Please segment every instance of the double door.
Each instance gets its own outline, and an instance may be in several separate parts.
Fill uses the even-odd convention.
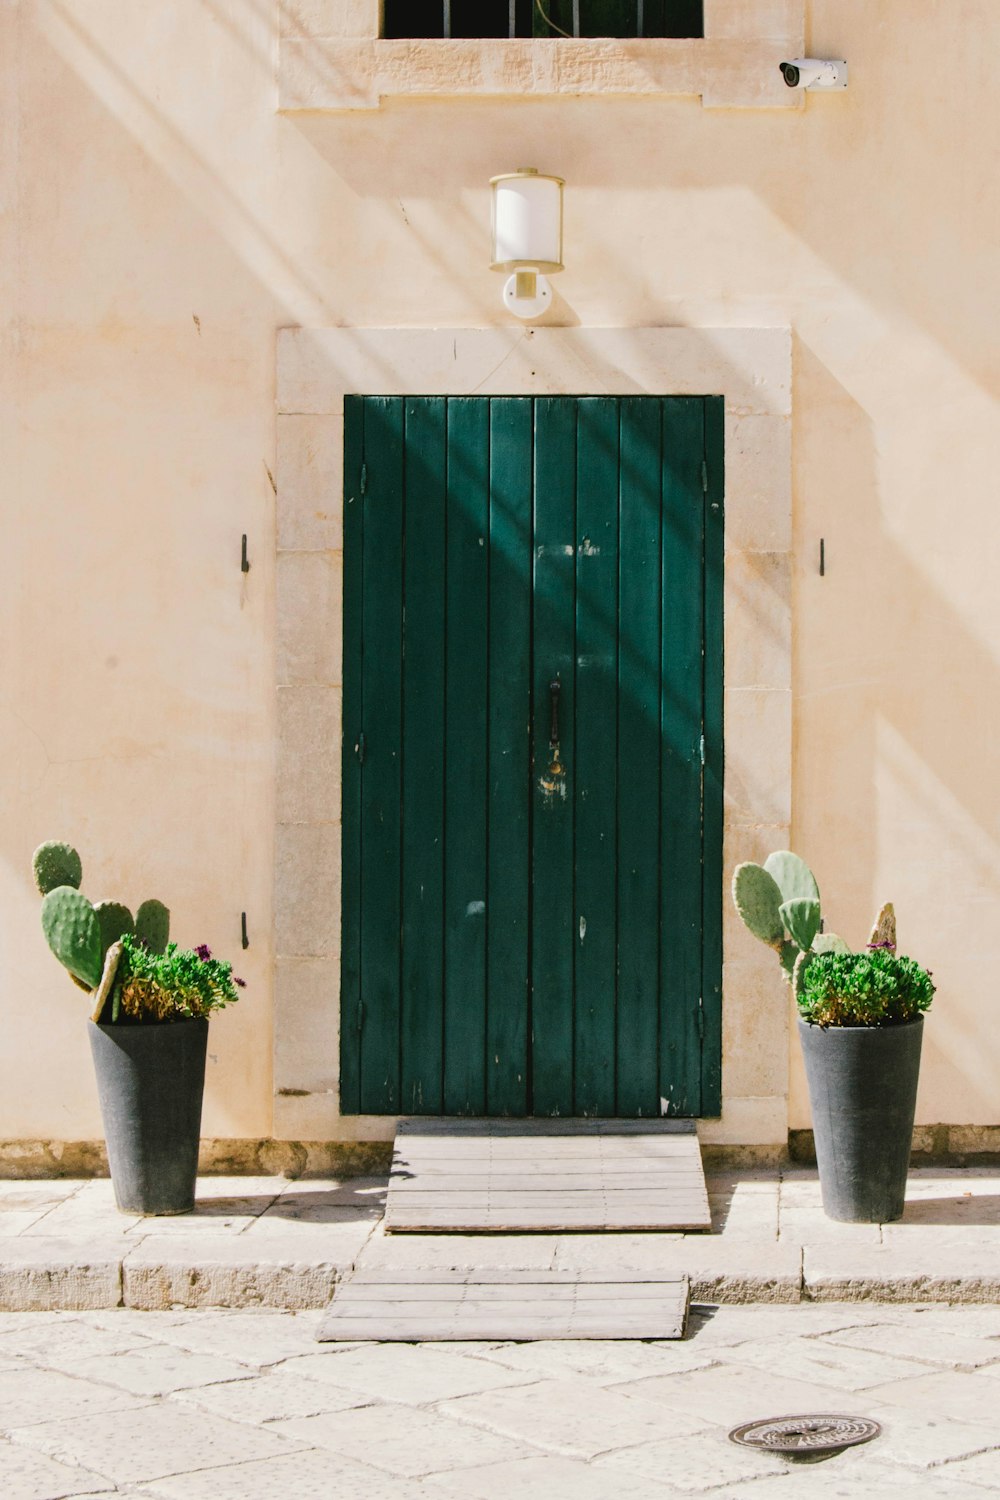
[[[720,398],[351,398],[345,408],[344,750],[341,1102],[344,1113],[518,1116],[691,1116],[718,1113],[720,1091],[721,963],[722,402]]]

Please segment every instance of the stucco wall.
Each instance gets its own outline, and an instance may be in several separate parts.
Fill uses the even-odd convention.
[[[998,721],[993,478],[1000,465],[997,340],[1000,189],[992,161],[1000,113],[989,65],[1000,39],[1000,14],[988,0],[964,0],[959,23],[932,0],[813,0],[806,8],[808,51],[850,59],[847,94],[810,97],[804,110],[708,110],[694,97],[386,102],[379,111],[277,113],[277,5],[260,0],[181,0],[149,7],[122,0],[0,0],[0,449],[4,454],[0,696],[0,952],[3,956],[4,1045],[0,1052],[0,1138],[86,1139],[100,1134],[80,997],[57,968],[41,940],[27,862],[39,839],[61,834],[80,846],[89,894],[167,900],[178,938],[238,956],[247,998],[214,1023],[205,1131],[228,1137],[271,1133],[272,875],[275,812],[274,359],[278,326],[505,326],[498,279],[487,270],[488,176],[528,162],[566,177],[566,265],[548,321],[568,326],[792,327],[794,504],[793,844],[818,870],[830,925],[860,943],[879,900],[895,899],[904,946],[931,965],[940,988],[928,1031],[919,1119],[989,1125],[1000,1117],[992,962],[1000,940],[999,797],[992,742]],[[795,1062],[790,1124],[809,1123]],[[251,947],[238,955],[240,911],[247,910]],[[248,533],[252,572],[238,570],[241,533]],[[826,538],[827,577],[817,576],[818,539]]]

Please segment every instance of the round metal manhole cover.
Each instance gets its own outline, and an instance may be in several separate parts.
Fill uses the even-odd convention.
[[[733,1429],[729,1435],[733,1442],[761,1450],[789,1454],[816,1454],[834,1451],[870,1441],[881,1434],[881,1425],[874,1420],[842,1415],[820,1414],[769,1419],[743,1424]]]

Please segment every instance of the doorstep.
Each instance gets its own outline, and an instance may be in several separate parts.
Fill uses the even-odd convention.
[[[835,1224],[824,1218],[815,1171],[796,1169],[710,1173],[707,1180],[713,1216],[712,1234],[591,1233],[386,1236],[381,1223],[387,1175],[351,1178],[202,1176],[195,1213],[168,1219],[118,1214],[108,1179],[0,1180],[0,1310],[203,1307],[309,1309],[326,1305],[340,1277],[353,1268],[489,1269],[502,1267],[689,1278],[693,1302],[792,1302],[804,1300],[1000,1302],[1000,1168],[919,1168],[911,1172],[904,1220],[887,1226]]]

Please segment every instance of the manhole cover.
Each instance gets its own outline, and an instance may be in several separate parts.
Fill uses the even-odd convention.
[[[868,1442],[881,1434],[881,1425],[873,1420],[841,1415],[822,1415],[790,1416],[747,1423],[733,1429],[728,1436],[734,1442],[762,1450],[793,1454],[832,1452],[850,1446]]]

